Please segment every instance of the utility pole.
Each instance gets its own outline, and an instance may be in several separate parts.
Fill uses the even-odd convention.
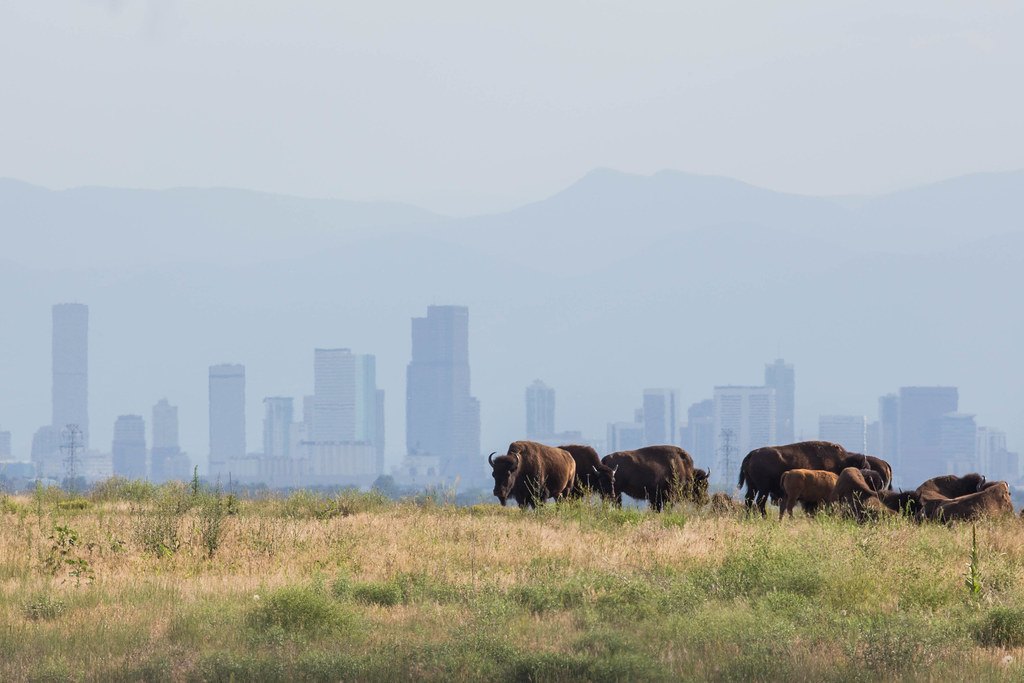
[[[81,445],[82,432],[77,424],[67,424],[61,432],[61,450],[65,456],[64,463],[67,485],[71,493],[75,491],[78,467],[77,456],[77,452]]]
[[[731,470],[732,442],[733,430],[728,428],[723,428],[720,433],[721,446],[719,450],[721,455],[725,472],[726,484],[728,486],[728,482],[736,480]]]

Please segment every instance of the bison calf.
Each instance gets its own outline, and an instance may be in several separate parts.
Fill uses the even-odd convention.
[[[820,470],[800,469],[793,469],[782,474],[781,483],[784,494],[780,501],[780,522],[787,511],[792,518],[792,511],[798,501],[813,508],[824,502],[828,501],[835,487],[838,477],[835,473]]]

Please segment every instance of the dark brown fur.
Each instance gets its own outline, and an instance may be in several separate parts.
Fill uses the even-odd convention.
[[[495,483],[494,494],[504,507],[508,498],[514,498],[520,508],[533,507],[549,498],[559,499],[569,493],[575,478],[576,466],[570,453],[562,449],[528,441],[517,441],[510,444],[506,455],[489,458]]]
[[[575,498],[582,498],[591,491],[600,492],[605,489],[614,490],[614,483],[615,473],[601,461],[599,454],[591,446],[571,444],[559,447],[568,452],[575,462],[576,470],[575,480],[570,495]]]
[[[751,510],[756,503],[762,515],[766,515],[765,505],[769,496],[780,500],[785,494],[781,485],[782,475],[787,471],[795,469],[823,470],[837,474],[847,467],[875,469],[881,467],[891,473],[888,464],[874,457],[876,464],[872,466],[872,459],[861,454],[850,453],[838,444],[822,441],[807,441],[787,445],[764,447],[753,450],[742,461],[739,478],[739,486],[747,485],[746,500],[747,509]]]
[[[798,502],[810,504],[811,509],[816,509],[818,505],[828,501],[834,490],[838,477],[835,473],[823,470],[793,469],[783,473],[781,480],[784,496],[780,501],[780,522],[788,511],[791,518],[793,509]]]
[[[985,477],[977,473],[972,473],[962,476],[946,475],[932,478],[921,484],[916,490],[918,497],[923,501],[935,498],[951,499],[981,491],[986,485]]]
[[[949,522],[972,520],[987,516],[995,516],[1003,514],[1013,514],[1013,508],[1007,483],[1001,481],[990,483],[979,491],[950,499],[943,499],[932,497],[923,502],[920,516],[926,519]]]
[[[609,496],[620,506],[623,493],[635,499],[648,501],[656,511],[661,511],[666,502],[675,502],[680,495],[701,502],[706,495],[708,474],[704,471],[695,469],[691,455],[681,448],[669,445],[647,446],[637,450],[612,453],[601,459],[604,464],[616,471],[614,490],[603,489],[604,495]]]
[[[878,492],[883,483],[880,475],[876,471],[849,467],[841,471],[828,502],[838,506],[843,514],[851,515],[859,521],[863,521],[871,517],[890,513],[891,509],[882,501],[882,496],[897,496],[887,491]]]

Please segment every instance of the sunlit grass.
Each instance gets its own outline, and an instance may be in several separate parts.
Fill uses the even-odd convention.
[[[547,506],[527,512],[490,505],[456,507],[434,497],[395,503],[375,494],[265,496],[228,503],[222,493],[115,481],[88,495],[72,497],[55,490],[5,498],[0,511],[0,680],[392,680],[396,679],[585,680],[773,679],[868,680],[899,678],[1014,679],[1024,675],[1024,525],[1012,518],[977,524],[979,594],[966,589],[964,578],[971,551],[970,526],[917,525],[899,517],[864,525],[828,515],[785,521],[747,517],[728,506],[679,506],[662,514],[610,507],[595,500]]]

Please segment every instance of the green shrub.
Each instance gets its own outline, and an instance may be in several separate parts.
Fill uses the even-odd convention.
[[[352,595],[357,601],[367,604],[374,604],[384,606],[393,606],[403,603],[405,599],[402,588],[394,580],[384,582],[369,582],[356,584],[352,588]]]
[[[140,503],[152,500],[155,496],[158,487],[151,482],[143,480],[131,480],[120,477],[112,477],[94,485],[89,495],[92,501],[97,503],[104,502],[129,502]]]
[[[353,617],[337,603],[331,600],[323,591],[315,588],[294,586],[276,590],[265,597],[256,607],[252,608],[247,617],[248,624],[258,630],[265,630],[279,628],[287,632],[335,632],[344,628]]]
[[[90,501],[83,498],[75,498],[73,499],[59,501],[57,504],[57,509],[63,511],[87,510],[91,505]]]
[[[990,610],[975,627],[974,637],[978,643],[987,646],[1014,647],[1024,646],[1024,609],[1008,607],[997,607]]]
[[[28,619],[40,621],[48,621],[58,618],[66,612],[67,606],[65,602],[48,594],[42,594],[34,598],[24,605],[23,612]]]

